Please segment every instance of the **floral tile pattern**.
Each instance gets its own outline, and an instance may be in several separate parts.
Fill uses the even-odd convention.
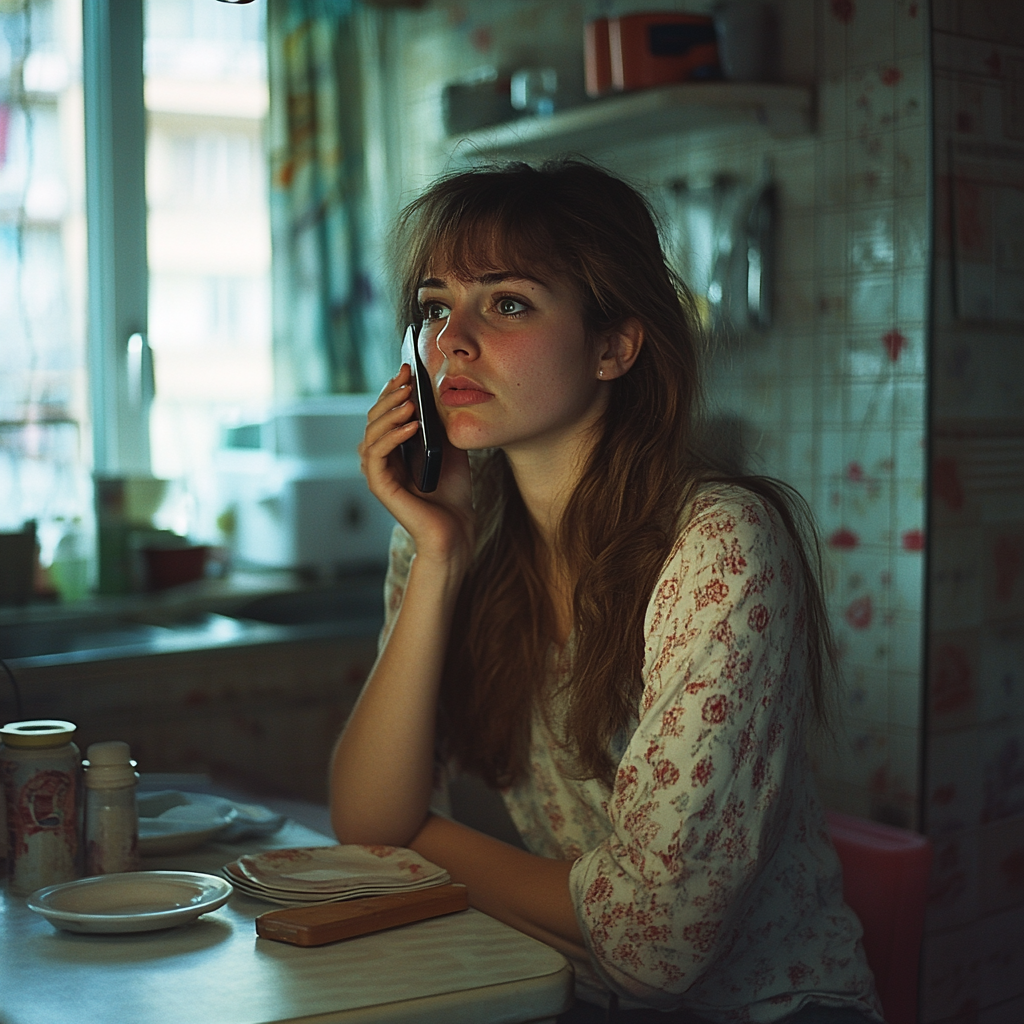
[[[995,254],[999,225],[991,219],[994,182],[1003,190],[998,202],[1014,202],[1024,184],[1024,134],[1020,130],[1024,45],[1024,9],[1018,4],[989,4],[967,0],[933,0],[933,59],[935,184],[933,336],[931,354],[932,407],[930,469],[930,616],[925,824],[936,845],[924,959],[922,1021],[931,1022],[970,1019],[987,1024],[1020,1020],[1024,1007],[1024,767],[1024,414],[1022,323],[987,314],[985,304],[1003,298],[1002,317],[1011,311],[1013,294],[1024,294],[1024,266]]]
[[[832,805],[905,825],[918,824],[919,788],[918,744],[921,725],[925,532],[926,349],[928,240],[928,69],[924,58],[928,12],[923,4],[885,0],[822,0],[814,5],[782,4],[784,41],[799,36],[794,24],[813,20],[819,121],[810,154],[805,145],[798,177],[785,143],[770,152],[782,203],[776,324],[766,336],[734,342],[716,364],[711,394],[720,410],[748,421],[750,435],[764,438],[751,467],[775,473],[797,486],[812,505],[823,538],[830,581],[829,597],[845,681],[843,700],[847,731],[838,748],[818,755],[820,783]],[[670,173],[686,178],[697,159],[681,145]],[[732,143],[717,154],[720,169],[741,173]],[[702,137],[700,162],[706,163],[717,141]],[[749,148],[764,151],[760,139]]]

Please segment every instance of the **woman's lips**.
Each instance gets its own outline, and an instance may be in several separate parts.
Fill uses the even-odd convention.
[[[485,403],[493,399],[494,395],[480,387],[477,383],[467,378],[445,378],[440,384],[440,400],[443,405],[450,407],[460,407]]]

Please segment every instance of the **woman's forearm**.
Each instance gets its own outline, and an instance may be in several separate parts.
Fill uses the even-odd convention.
[[[568,881],[573,862],[535,856],[458,823],[436,815],[430,815],[410,844],[412,849],[449,872],[453,881],[467,885],[472,906],[558,949],[568,956],[586,959],[587,955],[569,892]]]
[[[330,776],[332,824],[340,842],[407,845],[421,825],[428,810],[433,777],[436,706],[451,618],[461,579],[460,571],[443,563],[429,563],[414,558],[402,604],[395,626],[334,749]]]

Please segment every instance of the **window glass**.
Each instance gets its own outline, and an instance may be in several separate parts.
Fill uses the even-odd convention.
[[[263,4],[231,5],[205,0],[148,0],[146,7],[147,198],[148,202],[149,338],[153,350],[156,388],[151,417],[152,470],[156,476],[178,481],[177,498],[171,497],[165,524],[200,541],[216,540],[219,509],[213,459],[224,427],[261,412],[273,394],[270,325],[270,245],[264,131],[268,103]]]
[[[85,304],[86,270],[80,0],[31,0],[0,5],[0,496],[0,531],[18,530],[26,520],[37,520],[43,563],[48,562],[59,539],[75,517],[91,520],[90,444],[85,369]]]

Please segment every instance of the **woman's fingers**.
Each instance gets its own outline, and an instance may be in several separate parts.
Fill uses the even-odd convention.
[[[419,426],[413,400],[411,367],[405,365],[385,386],[368,414],[366,430],[359,451],[362,469],[371,491],[416,539],[418,553],[441,552],[443,557],[471,546],[473,521],[468,462],[465,453],[445,444],[445,457],[439,486],[433,494],[422,495],[413,485],[398,448],[414,435]]]
[[[368,411],[367,418],[368,424],[372,422],[386,412],[407,399],[411,393],[411,379],[408,365],[403,364],[398,374],[387,382],[375,402]]]
[[[397,451],[400,444],[410,439],[418,428],[414,405],[412,401],[411,368],[404,363],[399,372],[385,386],[377,400],[369,411],[363,440],[359,447],[362,471],[366,477],[371,491],[396,515],[398,510],[394,503],[406,504],[405,497],[411,497],[408,476],[401,458]]]
[[[402,396],[407,397],[410,391],[411,379],[411,370],[407,364],[403,364],[398,373],[385,384],[375,402],[368,411],[367,422],[371,422],[383,412],[395,405],[397,401],[403,400]]]
[[[404,363],[399,373],[386,384],[377,400],[368,412],[366,429],[363,442],[358,446],[361,456],[367,448],[396,427],[408,423],[413,415],[413,407],[409,401],[412,391],[409,375],[409,367]]]
[[[410,410],[397,410],[395,414],[382,417],[373,424],[373,430],[368,429],[364,442],[360,446],[361,467],[368,480],[371,490],[380,497],[380,486],[384,485],[389,490],[400,482],[404,482],[404,469],[396,449],[413,435],[418,428],[417,420],[407,418]]]
[[[396,428],[400,428],[416,422],[414,406],[409,400],[408,387],[404,396],[400,393],[395,396],[392,407],[379,410],[377,415],[369,419],[362,443],[359,447],[361,453]]]

